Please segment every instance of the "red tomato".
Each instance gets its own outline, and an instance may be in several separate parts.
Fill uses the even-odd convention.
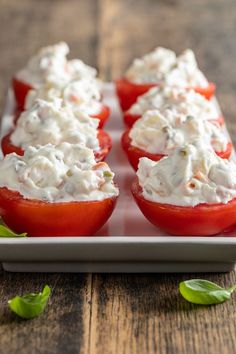
[[[92,118],[96,118],[100,120],[98,128],[101,129],[105,124],[109,117],[110,113],[110,108],[108,106],[104,105],[101,102],[101,108],[100,112],[94,115],[91,115]],[[15,116],[14,123],[16,123],[21,113],[25,110],[20,110],[18,107],[15,112]]]
[[[147,92],[149,89],[158,85],[157,83],[141,84],[136,84],[129,81],[125,78],[121,78],[121,79],[116,80],[116,90],[117,94],[120,104],[122,111],[126,111],[130,108],[132,104],[136,102],[138,96],[139,96]],[[193,87],[194,90],[198,93],[202,95],[206,98],[209,99],[214,95],[215,91],[215,86],[213,83],[209,83],[209,86],[205,88],[199,87]]]
[[[151,88],[157,85],[155,84],[137,84],[130,82],[126,79],[125,78],[121,78],[121,79],[116,80],[115,85],[116,83],[116,91],[120,104],[122,110],[124,111],[128,110],[131,106],[131,105],[135,103],[137,99],[137,97],[145,93]]]
[[[141,115],[133,114],[132,114],[127,111],[125,112],[124,113],[124,122],[130,129],[136,121],[142,117]],[[220,115],[218,119],[209,120],[212,122],[216,123],[221,126],[224,124],[224,117]]]
[[[91,117],[96,118],[100,120],[98,129],[102,129],[102,128],[107,121],[109,117],[110,113],[110,108],[107,106],[103,104],[101,104],[101,111],[97,114],[91,115]]]
[[[232,227],[236,224],[236,198],[226,204],[200,204],[194,207],[182,206],[178,206],[153,202],[145,199],[142,194],[142,189],[139,185],[138,178],[136,178],[132,185],[131,190],[137,204],[144,215],[151,223],[167,232],[168,233],[173,235],[192,236],[211,236],[223,232]]]
[[[112,146],[112,142],[111,138],[108,133],[102,130],[98,130],[98,137],[100,148],[100,150],[95,152],[94,154],[97,162],[103,161],[105,159],[109,152]],[[24,153],[23,149],[12,144],[10,139],[11,133],[10,131],[10,133],[3,137],[2,142],[1,140],[1,145],[4,156],[6,155],[14,152],[19,155],[22,156]]]
[[[159,161],[162,157],[166,156],[162,154],[153,154],[145,151],[137,147],[131,145],[131,140],[129,136],[129,131],[131,130],[127,130],[127,131],[123,133],[121,141],[122,145],[123,148],[126,154],[131,165],[136,171],[138,168],[139,159],[142,157],[146,157],[154,161]],[[216,152],[216,154],[222,158],[228,159],[231,155],[233,147],[232,143],[228,141],[227,148],[225,151]]]
[[[137,170],[138,168],[139,159],[142,157],[146,157],[154,161],[157,161],[166,155],[160,154],[152,154],[131,145],[131,140],[129,136],[129,130],[127,130],[122,136],[121,142],[124,150],[132,167],[135,169],[133,170]]]
[[[24,153],[24,151],[19,147],[12,144],[10,138],[12,132],[10,132],[2,138],[1,145],[2,151],[4,156],[11,153],[15,152],[18,155],[22,156]]]
[[[25,110],[24,109],[25,100],[27,93],[34,88],[30,85],[24,82],[19,80],[15,77],[13,77],[12,84],[15,97],[17,105],[17,108],[21,111]]]
[[[14,77],[12,81],[13,89],[15,97],[17,104],[16,114],[15,123],[19,117],[21,112],[25,110],[25,99],[28,93],[33,87],[30,85],[21,81]],[[110,114],[110,109],[108,106],[104,105],[101,102],[101,109],[99,113],[92,115],[91,116],[91,117],[96,118],[100,120],[99,126],[100,130],[103,127],[107,120]]]
[[[136,121],[142,117],[142,115],[134,114],[132,114],[127,111],[125,112],[124,113],[124,122],[130,129]]]
[[[112,142],[111,138],[109,134],[103,130],[99,129],[101,130],[98,130],[98,136],[97,136],[99,141],[100,149],[99,151],[95,151],[94,156],[95,154],[96,161],[99,162],[104,160],[108,154],[112,146]]]
[[[27,232],[29,236],[88,236],[92,235],[103,226],[113,212],[116,202],[117,197],[109,198],[99,201],[64,202],[56,203],[52,203],[36,200],[24,199],[18,192],[9,190],[6,188],[0,188],[0,214],[5,223],[13,230],[18,233]]]

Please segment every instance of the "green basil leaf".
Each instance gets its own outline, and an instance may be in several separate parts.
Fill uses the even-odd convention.
[[[0,224],[0,238],[3,237],[3,238],[7,237],[5,238],[14,237],[12,238],[17,237],[26,237],[27,235],[27,233],[25,233],[19,234],[15,233],[7,227],[4,225]]]
[[[223,302],[229,299],[236,286],[234,286],[228,289],[223,288],[216,284],[207,280],[195,279],[190,280],[184,281],[179,284],[179,290],[182,296],[188,301],[195,304],[207,305],[218,304]]]
[[[29,294],[26,294],[22,296],[17,296],[12,299],[8,301],[9,306],[12,311],[20,317],[26,319],[31,319],[40,315],[44,310],[47,304],[51,291],[50,287],[47,285],[45,285],[43,291],[37,294],[33,293]]]

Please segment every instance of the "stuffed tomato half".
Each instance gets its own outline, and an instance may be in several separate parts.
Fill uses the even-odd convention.
[[[139,59],[135,59],[126,72],[125,76],[116,81],[116,88],[117,94],[122,110],[125,111],[129,109],[133,103],[135,103],[138,97],[148,91],[151,87],[160,85],[177,86],[194,90],[205,97],[206,99],[210,99],[214,95],[215,89],[215,85],[209,82],[198,67],[194,54],[191,50],[185,50],[182,54],[178,56],[172,51],[158,46],[154,51],[146,55]]]
[[[186,143],[191,143],[197,140],[201,140],[206,146],[210,145],[215,150],[216,154],[222,158],[228,159],[231,155],[232,151],[232,144],[219,126],[210,121],[198,119],[192,116],[186,116],[182,114],[176,113],[176,110],[171,111],[169,108],[161,112],[157,110],[152,111],[148,111],[134,124],[132,128],[123,133],[121,141],[123,149],[132,167],[137,170],[140,157],[147,157],[154,161],[158,161],[165,156],[167,156],[175,149]]]
[[[97,138],[99,142],[99,147],[96,151],[95,149],[94,153],[97,163],[98,162],[105,160],[112,146],[112,142],[111,138],[109,134],[103,130],[101,130],[101,129],[97,131]],[[12,143],[11,138],[12,132],[2,138],[1,145],[4,156],[6,155],[14,152],[18,155],[24,155],[24,149],[21,147],[17,146]]]
[[[29,236],[87,236],[92,235],[101,228],[108,219],[114,209],[119,191],[113,181],[114,175],[107,164],[103,162],[95,163],[93,151],[76,144],[63,143],[57,146],[49,145],[41,147],[29,147],[23,156],[18,156],[14,154],[7,155],[0,163],[0,214],[5,223],[16,232],[27,232]]]
[[[110,113],[109,107],[102,102],[102,98],[100,90],[100,86],[98,85],[97,81],[90,78],[84,78],[79,80],[75,80],[70,82],[58,85],[52,83],[50,84],[48,83],[41,86],[37,89],[31,90],[26,94],[24,105],[22,110],[18,109],[16,119],[17,121],[19,114],[23,110],[27,110],[31,108],[35,101],[39,99],[50,102],[59,99],[62,101],[62,106],[69,106],[75,115],[79,112],[83,112],[91,117],[99,120],[99,128],[102,128],[108,120]]]
[[[29,104],[33,101],[38,98],[51,101],[52,99],[59,98],[63,100],[63,105],[71,105],[74,110],[83,111],[93,117],[99,119],[99,126],[101,129],[109,117],[110,111],[108,107],[102,103],[101,88],[100,80],[97,77],[97,70],[87,65],[82,61],[78,59],[68,60],[69,48],[65,42],[61,42],[54,45],[41,48],[34,56],[30,58],[25,67],[21,70],[13,77],[12,84],[16,102],[17,110],[22,111],[29,108]]]
[[[0,188],[0,196],[1,216],[6,225],[16,232],[20,233],[25,232],[30,236],[91,236],[101,228],[110,217],[114,209],[117,197],[112,197],[99,201],[83,201],[50,203],[42,201],[28,199],[23,197],[17,192],[4,188]]]
[[[207,99],[193,90],[179,87],[163,85],[164,86],[155,87],[151,89],[146,93],[138,97],[137,101],[130,107],[128,111],[124,112],[124,121],[127,126],[130,127],[149,110],[163,110],[167,108],[174,110],[180,114],[183,114],[196,117],[201,120],[208,120],[216,124],[223,125],[224,119],[214,101]]]
[[[142,117],[143,116],[139,114],[135,114],[128,112],[130,111],[126,111],[125,113],[124,111],[124,122],[127,127],[131,128],[136,121]],[[211,122],[221,126],[225,123],[225,120],[223,116],[221,115],[219,115],[219,117],[215,119],[212,119]]]
[[[139,184],[137,179],[133,182],[131,190],[136,202],[143,214],[151,223],[172,235],[195,236],[209,236],[218,234],[228,230],[236,224],[236,198],[226,204],[215,204],[211,205],[204,203],[194,207],[186,206],[178,206],[153,202],[145,199],[142,194],[142,189]]]
[[[134,83],[129,81],[125,78],[120,78],[122,79],[117,79],[115,83],[117,96],[119,100],[120,106],[123,112],[125,112],[137,101],[138,97],[148,92],[151,88],[156,87],[163,84],[159,83],[153,84],[154,83],[140,84]],[[201,95],[209,101],[214,95],[215,91],[215,83],[209,83],[207,87],[186,87],[186,89],[193,89],[197,93]],[[128,119],[126,114],[126,120]],[[178,85],[178,83],[175,84]]]
[[[63,142],[67,142],[72,144],[77,143],[81,144],[93,150],[95,154],[97,161],[101,161],[105,159],[111,148],[112,142],[109,134],[102,130],[97,129],[99,124],[98,120],[93,118],[82,112],[77,112],[76,115],[68,105],[64,107],[61,100],[56,100],[51,102],[40,99],[37,99],[31,107],[26,111],[22,112],[17,122],[14,130],[2,139],[2,150],[5,155],[15,151],[18,155],[22,155],[25,149],[29,146],[45,145],[49,143],[56,145]]]
[[[170,155],[158,162],[154,162],[146,158],[140,160],[139,167],[136,178],[132,185],[131,190],[136,202],[144,216],[153,224],[168,233],[173,235],[192,236],[210,236],[225,232],[233,228],[236,224],[236,164],[220,158],[211,149],[207,149],[199,143],[192,145],[187,145],[178,149]]]

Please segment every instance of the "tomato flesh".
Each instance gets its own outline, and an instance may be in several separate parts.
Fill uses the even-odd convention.
[[[31,89],[33,89],[34,88],[30,85],[20,80],[19,80],[15,77],[13,77],[12,81],[12,85],[16,101],[17,105],[17,108],[21,111],[25,110],[24,109],[25,101],[26,96]]]
[[[99,150],[94,152],[95,157],[97,162],[103,161],[105,159],[109,152],[112,146],[112,142],[111,138],[108,133],[100,129],[97,136],[98,137],[100,149]],[[23,156],[24,154],[24,150],[19,147],[12,144],[10,139],[12,132],[11,132],[2,138],[1,145],[3,154],[6,155],[14,152],[18,155]]]
[[[116,83],[116,91],[122,111],[125,111],[129,109],[136,101],[138,97],[139,96],[145,93],[151,88],[156,86],[156,84],[136,84],[129,81],[124,78],[123,78],[116,80],[115,85]]]
[[[107,121],[109,117],[110,113],[110,108],[108,106],[101,104],[101,109],[99,113],[92,115],[91,116],[91,117],[99,119],[99,124],[98,128],[101,129],[102,129],[105,124]]]
[[[10,132],[2,138],[1,145],[2,151],[4,156],[6,155],[14,152],[15,153],[18,155],[22,156],[24,155],[24,151],[19,147],[12,144],[11,141],[10,137],[12,132]]]
[[[36,200],[24,199],[18,192],[12,191],[6,188],[0,188],[0,214],[5,223],[13,230],[18,233],[27,232],[29,236],[88,236],[92,235],[102,227],[111,215],[115,207],[117,197],[109,198],[99,201],[66,202],[56,203],[52,203]]]
[[[200,204],[194,207],[184,206],[178,206],[153,202],[145,199],[142,194],[142,189],[139,185],[138,178],[136,178],[132,185],[131,190],[136,202],[144,216],[154,225],[172,235],[191,236],[210,236],[218,234],[227,230],[235,226],[236,222],[236,198],[226,204]]]
[[[100,149],[99,151],[95,151],[94,154],[97,162],[103,161],[107,156],[112,147],[112,142],[111,138],[109,134],[103,130],[100,129],[99,128],[97,137],[98,137]]]
[[[124,122],[130,129],[136,121],[142,117],[142,115],[134,114],[132,114],[127,111],[125,112],[124,113]]]
[[[134,168],[135,172],[138,168],[139,160],[142,157],[146,157],[154,161],[158,161],[166,155],[160,154],[152,154],[141,149],[137,147],[131,145],[131,140],[129,136],[129,130],[127,130],[122,136],[121,142],[122,144],[123,150],[124,150],[131,165]]]
[[[125,78],[121,78],[121,79],[116,80],[115,85],[116,83],[116,91],[122,111],[126,111],[136,102],[138,97],[143,94],[147,92],[149,89],[153,87],[158,86],[158,83],[138,84],[131,82]],[[194,90],[209,100],[214,95],[215,91],[215,84],[211,83],[206,87],[193,87]]]

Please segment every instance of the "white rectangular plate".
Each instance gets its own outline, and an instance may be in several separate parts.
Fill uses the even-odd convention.
[[[211,272],[228,271],[233,269],[236,259],[236,231],[223,235],[211,237],[179,237],[167,235],[150,224],[140,212],[133,199],[130,192],[130,185],[135,175],[128,163],[120,145],[120,138],[124,127],[115,96],[113,84],[106,84],[104,88],[104,96],[105,100],[112,110],[110,121],[105,128],[113,138],[113,147],[107,161],[116,174],[116,180],[120,189],[120,196],[115,211],[107,223],[95,236],[87,237],[43,237],[19,239],[0,239],[0,260],[4,269],[9,271],[72,272]],[[1,130],[1,135],[5,134],[11,125],[14,111],[14,102],[11,91],[9,92],[5,112],[2,119]]]

